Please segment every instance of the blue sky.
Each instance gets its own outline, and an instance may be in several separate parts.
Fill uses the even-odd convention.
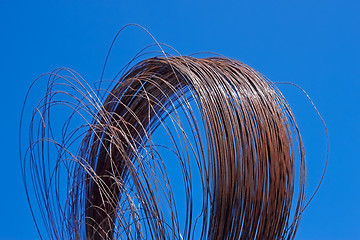
[[[242,61],[259,71],[275,82],[291,82],[299,85],[307,91],[321,113],[328,127],[330,140],[330,151],[328,167],[323,184],[318,193],[303,215],[296,239],[360,239],[359,177],[360,163],[359,144],[360,124],[360,27],[360,4],[356,1],[309,0],[297,1],[195,1],[61,1],[14,1],[0,0],[0,16],[1,90],[0,101],[2,105],[1,125],[3,129],[0,144],[2,152],[0,182],[2,191],[0,201],[2,208],[0,222],[0,239],[39,239],[27,203],[20,171],[18,144],[18,135],[20,112],[25,94],[30,84],[36,77],[57,67],[68,67],[74,69],[88,81],[93,82],[99,78],[108,48],[117,31],[127,23],[137,23],[148,29],[158,40],[174,47],[183,55],[205,51],[216,52]],[[322,124],[304,95],[294,87],[279,85],[289,101],[301,130],[307,153],[308,167],[308,198],[314,190],[320,178],[325,162],[326,141]],[[121,68],[141,48],[152,43],[148,35],[136,28],[130,28],[123,33],[116,44],[110,59],[112,69]]]

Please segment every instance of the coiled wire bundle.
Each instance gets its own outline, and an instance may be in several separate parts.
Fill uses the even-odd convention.
[[[50,239],[286,239],[294,239],[304,205],[305,187],[305,156],[302,142],[295,119],[284,97],[274,85],[258,72],[241,62],[223,57],[200,58],[165,55],[144,60],[138,63],[121,76],[111,91],[104,90],[106,97],[103,102],[99,96],[80,76],[70,69],[58,69],[50,74],[45,96],[34,110],[30,126],[30,143],[22,162],[23,172],[29,198],[36,198]],[[60,106],[68,109],[69,113],[54,113],[54,109]],[[57,124],[62,118],[65,124]],[[26,180],[31,178],[32,186]]]

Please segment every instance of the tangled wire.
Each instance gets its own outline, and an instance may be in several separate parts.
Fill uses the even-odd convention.
[[[30,143],[22,160],[22,170],[29,200],[34,199],[40,204],[37,211],[32,203],[31,207],[39,232],[41,228],[38,217],[42,217],[44,226],[50,239],[212,239],[294,239],[304,206],[305,190],[305,155],[298,127],[288,103],[274,84],[250,67],[238,61],[222,57],[201,58],[164,55],[145,59],[123,73],[111,90],[101,89],[94,90],[73,70],[60,68],[47,75],[48,81],[45,95],[33,111],[29,129]]]

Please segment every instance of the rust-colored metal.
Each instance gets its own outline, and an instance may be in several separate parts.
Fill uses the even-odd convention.
[[[50,238],[57,239],[294,239],[304,205],[305,183],[305,156],[301,138],[293,115],[285,99],[275,86],[255,70],[238,61],[222,58],[166,57],[151,58],[140,62],[123,75],[103,101],[70,69],[65,77],[62,68],[50,75],[47,94],[34,113],[34,119],[40,115],[40,125],[32,121],[30,153],[25,159],[24,175],[26,175],[26,164],[31,164],[31,175],[34,182],[37,199],[43,208],[43,216]],[[73,109],[72,118],[75,114],[88,121],[72,132],[64,131],[62,141],[56,141],[50,129],[50,109],[59,104],[54,93],[64,94],[70,99],[60,103]],[[61,175],[55,175],[63,163],[68,176],[65,201],[61,203],[60,186],[56,184]],[[54,171],[49,173],[46,153],[49,145],[55,146],[58,152]],[[167,146],[161,147],[153,136],[159,129],[163,130]],[[71,89],[75,94],[54,90],[60,80]],[[169,169],[170,154],[165,156],[163,149],[171,153],[178,162],[172,165],[175,169]],[[71,151],[72,141],[82,137],[78,151]],[[180,178],[175,184],[170,172],[179,172]],[[182,196],[175,195],[180,185]],[[178,202],[184,202],[183,207],[179,207]]]

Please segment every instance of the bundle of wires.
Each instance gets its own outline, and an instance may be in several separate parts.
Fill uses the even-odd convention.
[[[294,239],[304,206],[305,186],[305,155],[299,130],[290,107],[276,86],[255,70],[241,62],[223,57],[201,58],[163,55],[146,59],[139,62],[122,74],[111,90],[101,90],[105,97],[101,98],[98,90],[94,90],[76,73],[69,69],[57,69],[48,75],[48,81],[45,95],[34,109],[30,124],[30,143],[21,163],[29,200],[34,199],[40,204],[38,209],[31,205],[39,231],[43,225],[50,239],[282,239]],[[56,107],[66,108],[68,112],[55,112]],[[40,225],[39,216],[44,220]]]

